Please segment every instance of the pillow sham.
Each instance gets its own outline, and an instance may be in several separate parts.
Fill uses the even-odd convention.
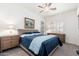
[[[25,34],[32,34],[32,32],[24,32],[26,33],[22,33]]]
[[[23,34],[19,37],[31,36],[33,36],[33,34]]]
[[[33,35],[42,35],[42,33],[33,33]]]
[[[41,33],[39,32],[31,32],[34,33]]]
[[[26,32],[22,34],[30,34],[37,33],[41,33],[39,32]]]

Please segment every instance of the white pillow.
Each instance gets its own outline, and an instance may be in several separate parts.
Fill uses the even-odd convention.
[[[39,35],[43,33],[41,33],[33,33],[33,35]]]
[[[33,36],[33,34],[25,34],[21,35],[21,37],[29,36]]]

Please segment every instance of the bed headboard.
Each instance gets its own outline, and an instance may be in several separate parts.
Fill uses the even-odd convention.
[[[38,32],[38,30],[32,29],[27,30],[25,29],[18,29],[19,34],[21,35],[22,33],[29,32]]]

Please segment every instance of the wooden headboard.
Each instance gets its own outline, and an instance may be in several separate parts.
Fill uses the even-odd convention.
[[[38,32],[38,30],[32,29],[27,30],[25,29],[18,29],[19,34],[21,35],[22,33],[29,32]]]

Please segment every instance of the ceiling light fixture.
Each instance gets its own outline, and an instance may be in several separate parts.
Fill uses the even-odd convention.
[[[54,8],[50,7],[52,6],[52,3],[44,3],[44,4],[37,6],[42,9],[40,12],[41,13],[45,11],[45,12],[48,11],[52,10],[56,10],[56,7],[52,7]]]

